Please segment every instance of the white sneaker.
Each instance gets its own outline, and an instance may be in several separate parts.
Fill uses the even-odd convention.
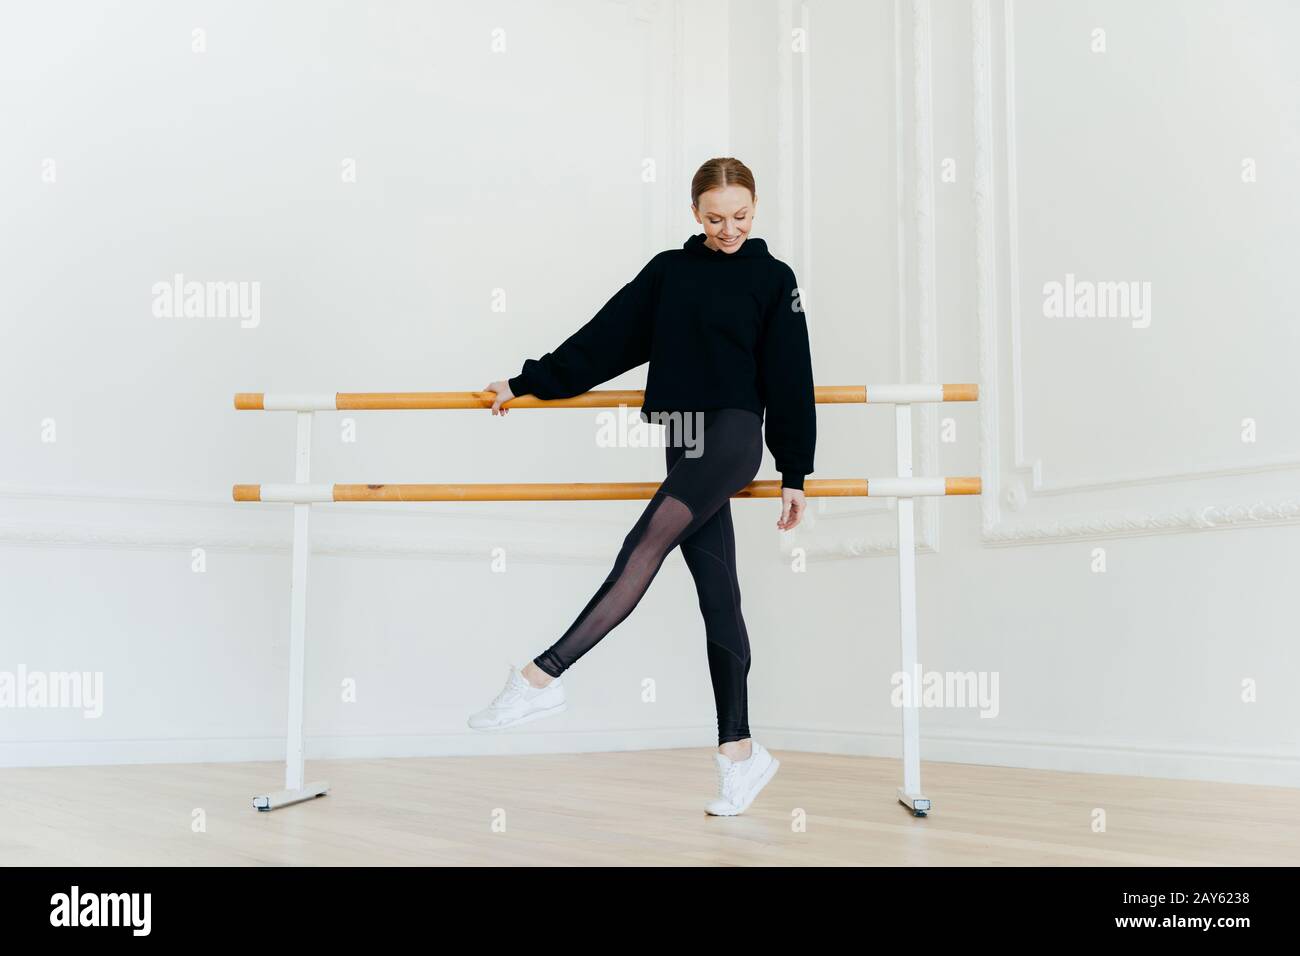
[[[567,709],[565,694],[561,678],[556,678],[543,688],[533,687],[512,664],[506,685],[488,707],[471,715],[467,721],[469,728],[477,730],[497,730],[560,713]]]
[[[779,762],[760,744],[751,738],[751,757],[742,761],[733,761],[721,753],[714,753],[718,774],[719,796],[706,805],[706,812],[712,815],[728,816],[743,813],[751,804],[762,789],[772,778],[779,767]]]

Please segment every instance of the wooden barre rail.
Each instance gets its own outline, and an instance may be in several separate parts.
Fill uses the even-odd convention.
[[[264,410],[275,411],[479,409],[491,408],[496,394],[487,390],[458,392],[328,393],[236,393],[233,406],[239,410]],[[893,404],[978,401],[978,384],[887,384],[883,385],[815,386],[816,404],[868,403]],[[644,390],[597,390],[567,399],[543,400],[531,395],[517,396],[505,403],[506,408],[574,408],[640,406],[644,400]]]
[[[578,500],[632,500],[653,498],[661,482],[598,482],[594,483],[537,483],[365,484],[238,484],[233,487],[233,500],[244,502],[294,502],[299,503],[356,501],[389,502]],[[977,495],[982,491],[979,477],[887,478],[865,479],[808,479],[804,489],[806,497],[899,497]],[[780,480],[753,481],[731,497],[738,498],[781,498]]]

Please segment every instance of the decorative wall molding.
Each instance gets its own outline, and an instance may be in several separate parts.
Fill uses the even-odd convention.
[[[905,17],[904,0],[894,0],[894,22],[896,185],[896,226],[898,257],[898,334],[899,348],[897,381],[939,382],[933,141],[934,115],[932,91],[932,14],[930,0],[909,0]],[[832,558],[888,555],[897,553],[897,527],[894,504],[874,503],[867,505],[836,499],[817,499],[817,506],[809,509],[808,527],[782,546],[783,556],[800,547],[807,556]],[[915,475],[939,474],[938,425],[941,409],[929,403],[913,407]],[[917,498],[917,553],[938,552],[941,524],[938,498]],[[806,183],[810,180],[811,153],[806,150],[800,178]],[[805,249],[811,249],[811,215],[804,215]],[[803,127],[811,128],[810,109],[805,105]],[[805,57],[805,75],[810,74],[811,44]],[[809,82],[804,83],[804,103],[810,103]],[[863,518],[879,526],[861,531]],[[805,186],[805,208],[810,209],[811,191]]]
[[[780,550],[782,558],[788,560],[794,557],[796,551],[801,552],[805,558],[834,560],[864,557],[891,556],[897,553],[897,538],[890,539],[883,535],[864,533],[859,535],[841,534],[830,536],[808,535],[796,541],[783,540]],[[918,541],[916,554],[935,553],[935,548],[923,545]],[[892,516],[894,509],[889,506],[884,513]]]
[[[918,367],[914,376],[906,352],[900,358],[899,381],[939,382],[936,270],[936,223],[934,187],[933,140],[934,115],[932,91],[932,24],[930,0],[912,0],[911,31],[913,64],[912,87],[913,216],[916,239],[914,249],[917,298],[915,317]],[[920,440],[913,443],[919,454],[918,475],[939,475],[937,429],[940,407],[932,404],[923,404],[913,409],[919,428]],[[918,539],[919,550],[937,550],[939,533],[938,498],[923,498],[916,509],[920,524]],[[900,322],[906,330],[907,313],[901,313]]]
[[[1052,542],[1065,538],[1100,538],[1228,529],[1294,522],[1300,520],[1300,497],[1278,501],[1257,501],[1251,504],[1213,505],[1167,512],[1106,515],[1079,515],[1056,521],[1027,522],[1019,524],[1001,523],[984,534],[984,541],[991,544]]]
[[[639,34],[641,48],[642,156],[655,160],[656,182],[643,188],[642,209],[643,250],[647,260],[659,252],[680,245],[680,229],[677,224],[688,195],[689,174],[685,170],[684,114],[685,80],[684,60],[685,17],[680,0],[634,0],[629,5],[629,12]]]
[[[182,552],[188,561],[191,549],[201,548],[207,551],[289,555],[292,547],[291,521],[286,517],[286,531],[249,534],[223,526],[191,526],[170,531],[159,529],[134,529],[118,526],[57,525],[47,522],[0,521],[0,545],[15,546]],[[536,563],[607,564],[619,540],[612,534],[605,549],[572,541],[557,541],[548,535],[522,539],[506,535],[495,538],[367,532],[341,533],[313,529],[311,553],[323,555],[446,558],[488,560],[494,547],[504,547],[509,560]]]
[[[250,506],[213,498],[186,498],[161,492],[125,493],[89,488],[53,491],[7,485],[0,488],[0,546],[180,551],[202,548],[212,551],[278,554],[290,552],[292,536],[291,505],[265,504]],[[481,559],[502,546],[511,560],[607,564],[626,532],[627,518],[591,517],[580,520],[566,507],[562,519],[536,511],[471,509],[460,506],[425,508],[394,505],[374,506],[337,503],[314,507],[312,553]]]
[[[986,539],[1000,522],[1000,478],[997,454],[1000,416],[997,308],[992,125],[992,99],[991,32],[989,0],[972,0],[972,49],[974,125],[972,182],[974,215],[975,303],[980,346],[979,351],[980,397],[979,407],[982,528]]]
[[[312,553],[389,557],[487,559],[500,547],[510,561],[591,564],[607,564],[626,532],[625,522],[605,521],[603,530],[586,527],[557,532],[555,518],[536,518],[524,523],[499,515],[483,515],[466,523],[445,514],[387,513],[384,520],[377,520],[375,511],[342,510],[341,504],[313,508]],[[77,516],[42,516],[33,520],[0,514],[0,545],[22,548],[55,548],[178,551],[188,557],[192,549],[252,554],[289,554],[292,544],[291,506],[260,505],[255,516],[231,504],[225,521],[218,515],[174,514],[169,523],[168,516],[146,515],[131,523],[98,507],[81,510]]]
[[[1129,488],[1180,484],[1232,476],[1255,475],[1300,467],[1300,456],[1223,465],[1193,465],[1184,469],[1126,473],[1056,482],[1045,481],[1043,462],[1026,452],[1018,221],[1015,41],[1015,0],[972,0],[972,61],[975,96],[973,197],[975,226],[976,302],[980,346],[981,412],[982,539],[988,544],[1016,544],[1068,539],[1188,532],[1300,522],[1295,497],[1286,492],[1272,498],[1246,493],[1237,501],[1214,499],[1165,511],[1127,509],[1120,505],[1034,519],[1004,521],[1003,506],[1014,512],[1032,509],[1033,501]],[[1009,417],[1010,440],[1009,461],[1004,467],[1001,396],[1004,385],[1010,388]],[[1002,342],[1001,313],[1007,317],[1007,383],[1001,376]],[[998,183],[1006,195],[998,202]],[[1000,250],[1005,250],[1005,264],[999,263]],[[1000,64],[1001,101],[997,95]]]
[[[39,487],[12,483],[0,485],[0,546],[113,548],[168,551],[203,547],[213,550],[279,554],[291,548],[292,512],[275,504],[235,505],[226,495],[187,495],[161,490],[129,491],[92,485]],[[415,510],[393,506],[357,511],[345,503],[313,508],[312,553],[480,559],[492,547],[505,546],[512,560],[608,564],[631,521],[596,516],[591,508],[565,507],[546,516],[520,508],[488,512],[452,504]],[[662,189],[643,188],[643,242],[648,256],[681,243],[677,226],[690,176],[685,169],[683,117],[685,20],[681,0],[609,0],[625,9],[634,28],[640,32],[644,114],[643,155],[656,157]],[[294,453],[291,438],[285,437],[282,460],[270,464],[278,471],[291,468]],[[361,514],[371,527],[329,531],[349,515],[354,525]],[[120,517],[121,506],[139,506],[130,522]],[[399,521],[409,529],[395,532],[378,522]],[[154,512],[163,507],[172,509],[166,521]],[[86,518],[68,521],[68,509]],[[520,529],[511,534],[500,527]]]

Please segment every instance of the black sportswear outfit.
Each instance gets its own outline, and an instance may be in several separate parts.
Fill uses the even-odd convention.
[[[661,251],[588,322],[552,352],[524,363],[521,373],[507,381],[513,394],[555,399],[581,394],[638,365],[650,362],[641,417],[648,422],[653,412],[744,407],[766,418],[766,439],[785,487],[802,489],[804,476],[812,472],[816,433],[815,398],[807,329],[792,268],[771,256],[762,238],[749,238],[732,254],[707,248],[703,233],[692,236],[680,250]]]
[[[695,582],[706,629],[708,657],[717,710],[719,744],[748,738],[746,680],[750,665],[750,648],[740,606],[730,497],[754,479],[762,461],[764,411],[767,441],[785,486],[802,490],[804,477],[813,471],[816,419],[808,333],[792,269],[770,255],[762,238],[748,238],[733,254],[707,248],[703,234],[690,237],[681,250],[661,251],[588,322],[551,353],[526,361],[520,374],[508,380],[512,393],[552,400],[581,394],[648,359],[650,366],[641,417],[649,422],[664,413],[667,476],[625,539],[610,573],[567,631],[533,662],[551,677],[558,677],[633,611],[671,550],[679,545]],[[691,414],[693,424],[703,424],[702,432],[682,431],[681,415]]]

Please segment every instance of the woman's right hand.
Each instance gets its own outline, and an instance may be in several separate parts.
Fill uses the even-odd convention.
[[[515,397],[512,392],[507,379],[490,383],[483,390],[497,393],[491,409],[491,414],[505,416],[510,409],[501,407],[504,403]]]

